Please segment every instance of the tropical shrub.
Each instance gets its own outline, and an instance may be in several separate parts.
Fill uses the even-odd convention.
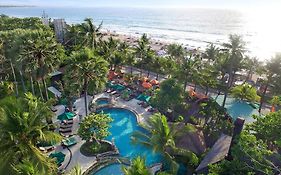
[[[238,99],[244,101],[242,100],[246,100],[252,102],[259,101],[260,99],[260,98],[257,94],[257,90],[252,86],[246,83],[245,84],[237,86],[232,88],[231,91],[232,96]]]
[[[113,121],[111,117],[105,114],[96,114],[92,113],[84,118],[84,120],[82,121],[78,130],[78,134],[82,139],[87,141],[88,142],[92,141],[93,140],[99,143],[99,140],[101,140],[110,135],[110,133],[108,130],[110,126],[109,123]]]

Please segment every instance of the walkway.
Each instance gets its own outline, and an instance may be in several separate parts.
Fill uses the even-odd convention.
[[[71,134],[75,135],[76,139],[78,142],[77,144],[72,146],[69,148],[72,154],[72,156],[71,161],[70,159],[71,155],[68,149],[63,149],[61,145],[57,145],[55,150],[53,151],[60,152],[64,153],[66,155],[65,160],[62,165],[59,169],[60,170],[64,170],[68,172],[74,167],[78,164],[81,168],[82,172],[83,172],[90,168],[96,161],[96,157],[87,157],[81,154],[80,149],[81,145],[86,142],[80,139],[80,137],[76,135],[79,127],[79,123],[85,116],[85,110],[84,97],[81,97],[75,101],[74,105],[76,109],[75,113],[77,114],[73,121],[73,131]],[[127,108],[135,112],[138,116],[138,121],[140,124],[144,124],[151,114],[151,113],[146,110],[149,108],[144,108],[139,105],[138,104],[139,100],[133,99],[129,101],[124,101],[123,99],[119,98],[114,98],[113,96],[113,102],[115,107],[118,107]],[[57,116],[63,113],[65,109],[63,105],[59,105],[54,107],[57,109],[53,118],[53,121],[58,127],[60,122],[57,118]],[[112,96],[106,93],[102,93],[95,96],[94,100],[99,98],[106,97],[108,98]],[[90,96],[88,96],[88,104],[94,99]],[[68,167],[67,165],[70,160]]]
[[[63,149],[61,145],[57,145],[55,150],[53,151],[64,153],[66,156],[64,161],[61,167],[59,167],[59,170],[64,170],[67,172],[77,165],[81,167],[82,173],[92,166],[96,160],[96,157],[87,157],[81,154],[80,149],[81,145],[86,141],[82,141],[80,137],[76,135],[79,127],[79,123],[82,118],[85,117],[85,110],[84,97],[81,97],[75,101],[74,106],[76,107],[76,111],[74,112],[78,115],[74,118],[73,123],[72,134],[76,136],[75,137],[78,142],[77,144],[72,146],[69,148],[72,154],[72,156],[71,161],[70,158],[71,153],[67,150],[69,149]],[[53,121],[58,127],[60,122],[61,121],[57,120],[57,116],[63,113],[65,109],[63,105],[59,105],[54,107],[57,109],[53,118]],[[92,97],[88,95],[87,100],[88,98],[88,104],[92,101]],[[70,162],[68,166],[67,165],[69,161],[70,160]]]

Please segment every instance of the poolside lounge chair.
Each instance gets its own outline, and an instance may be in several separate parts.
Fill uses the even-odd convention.
[[[112,89],[108,89],[107,88],[106,93],[110,93],[114,90]]]
[[[146,108],[150,105],[149,104],[144,102],[141,106],[144,108]]]
[[[67,124],[73,124],[73,119],[69,120],[63,120],[62,123]]]
[[[53,146],[48,146],[44,147],[39,147],[39,150],[45,152],[46,153],[54,150],[56,148]]]
[[[60,129],[63,129],[72,128],[73,125],[71,124],[61,124],[60,127]]]
[[[64,112],[64,113],[58,116],[57,119],[62,121],[65,120],[73,120],[73,118],[77,115],[71,112]]]
[[[116,97],[120,97],[121,95],[120,91],[119,93],[118,91],[117,93],[113,95]]]
[[[148,109],[148,112],[155,113],[159,111],[155,108],[152,107]]]
[[[75,137],[71,136],[73,137],[70,137],[62,141],[62,146],[65,147],[69,147],[74,145],[77,144],[77,139],[76,141]]]
[[[117,90],[116,92],[115,90],[111,92],[110,95],[113,95],[117,93]]]
[[[142,101],[137,103],[139,105],[143,105],[145,103]]]
[[[64,129],[59,129],[59,132],[62,133],[68,133],[72,132],[72,129],[71,128],[68,128]]]

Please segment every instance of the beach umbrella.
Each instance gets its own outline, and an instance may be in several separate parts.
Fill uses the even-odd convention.
[[[112,71],[110,71],[108,75],[108,79],[112,80],[114,78],[118,75],[116,72]]]
[[[141,94],[137,97],[137,101],[138,100],[146,102],[150,102],[149,101],[151,97],[152,96],[143,95],[145,94]]]
[[[111,87],[112,88],[115,90],[121,91],[125,89],[126,87],[120,84],[116,84]]]
[[[114,86],[114,85],[111,81],[109,82],[108,83],[107,81],[106,86],[110,88]]]
[[[51,158],[55,158],[58,166],[59,165],[65,160],[65,154],[64,154],[61,152],[54,152],[56,153],[52,153],[48,156]]]
[[[143,82],[142,85],[145,89],[150,89],[152,86],[152,84],[147,82]]]
[[[158,85],[159,83],[160,82],[155,79],[154,79],[149,82],[153,85]]]
[[[60,121],[64,120],[68,120],[72,119],[75,115],[75,114],[70,112],[66,112],[62,114],[57,117],[57,119],[62,120]]]
[[[143,82],[145,82],[149,79],[146,77],[142,77],[141,80]]]

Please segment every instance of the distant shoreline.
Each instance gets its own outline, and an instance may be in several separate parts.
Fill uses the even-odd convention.
[[[7,8],[20,7],[37,7],[34,5],[0,5],[0,8]]]

